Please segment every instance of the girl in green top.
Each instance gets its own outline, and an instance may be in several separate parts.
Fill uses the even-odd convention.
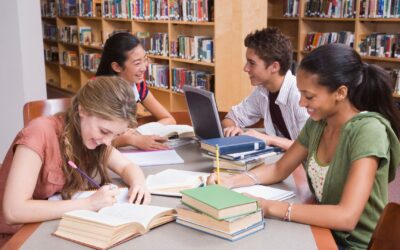
[[[259,199],[259,202],[266,216],[276,217],[291,221],[325,227],[331,229],[339,248],[352,249],[366,249],[381,212],[388,201],[388,183],[394,179],[397,166],[400,164],[399,123],[391,92],[391,81],[387,73],[377,66],[365,64],[353,49],[344,45],[332,44],[319,47],[302,60],[298,70],[297,83],[301,96],[300,105],[306,108],[310,117],[296,141],[276,164],[260,166],[245,174],[221,177],[221,184],[231,188],[261,183],[268,184],[279,182],[287,178],[303,161],[309,185],[319,204],[290,204],[286,202]],[[215,182],[215,175],[210,175],[209,183]]]

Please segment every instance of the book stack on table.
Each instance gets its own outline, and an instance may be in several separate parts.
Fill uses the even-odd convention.
[[[239,136],[209,139],[201,141],[201,148],[206,152],[207,156],[214,158],[214,167],[217,167],[216,153],[218,144],[219,154],[219,166],[220,168],[232,171],[247,171],[261,164],[271,164],[279,160],[283,154],[282,150],[277,147],[266,146],[265,142],[257,138],[245,135],[241,135]]]
[[[262,212],[258,207],[256,199],[248,197],[239,193],[218,185],[209,186],[181,191],[182,195],[182,201],[183,205],[177,209],[178,214],[177,223],[227,240],[234,241],[254,233],[263,229],[265,224]]]

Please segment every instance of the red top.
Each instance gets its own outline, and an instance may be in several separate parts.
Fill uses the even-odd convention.
[[[62,160],[59,142],[64,128],[64,122],[62,117],[51,116],[49,117],[40,117],[33,120],[24,128],[18,133],[7,153],[0,169],[0,233],[15,233],[22,225],[16,225],[10,226],[4,223],[3,208],[3,200],[6,182],[9,173],[16,148],[19,145],[25,145],[37,153],[43,162],[33,194],[33,199],[46,199],[56,193],[61,191],[66,181],[62,169]],[[26,164],[25,168],[28,169],[30,166]]]

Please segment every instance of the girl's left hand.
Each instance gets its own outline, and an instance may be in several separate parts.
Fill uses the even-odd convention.
[[[151,200],[151,196],[150,193],[147,188],[143,185],[137,184],[133,184],[135,185],[130,186],[128,193],[129,198],[128,201],[129,203],[140,204],[149,204]]]

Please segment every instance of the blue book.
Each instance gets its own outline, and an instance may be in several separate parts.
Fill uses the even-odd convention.
[[[221,154],[229,154],[249,151],[266,149],[265,142],[257,138],[245,135],[240,135],[238,136],[218,138],[207,139],[201,141],[201,148],[207,151],[215,153],[216,151],[216,146],[218,145],[220,155]]]

